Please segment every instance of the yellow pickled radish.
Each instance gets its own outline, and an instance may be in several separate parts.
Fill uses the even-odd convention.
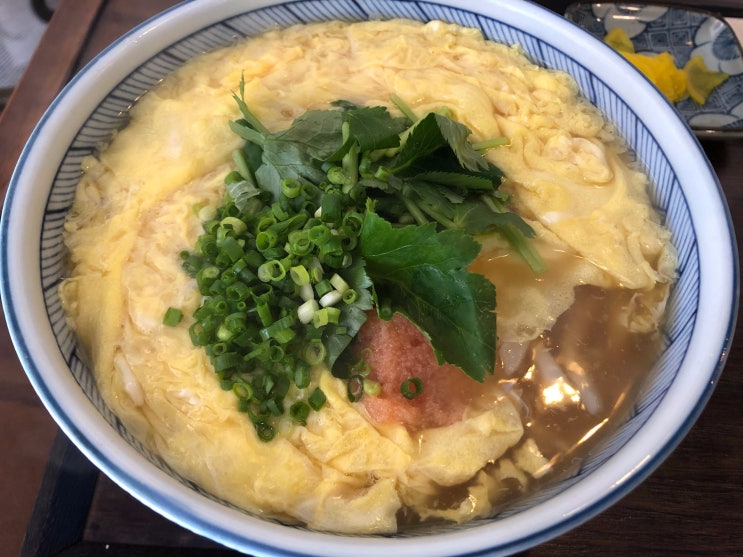
[[[687,87],[689,95],[697,104],[704,105],[712,91],[727,80],[729,75],[723,72],[714,71],[709,68],[701,56],[697,55],[689,59],[683,68],[687,76]]]
[[[673,58],[668,52],[663,52],[656,56],[649,56],[638,54],[631,54],[633,63],[640,68],[671,102],[678,102],[687,96],[687,77],[684,71],[677,68]]]
[[[604,38],[604,42],[619,52],[657,86],[660,91],[673,103],[680,101],[689,96],[697,103],[701,105],[705,104],[711,92],[728,78],[728,74],[711,70],[700,55],[693,56],[682,69],[677,67],[673,58],[669,52],[663,52],[657,55],[649,55],[636,53],[631,39],[625,30],[620,28],[616,28],[609,31]]]
[[[635,51],[633,43],[625,30],[621,28],[614,28],[609,31],[604,38],[604,42],[616,50],[622,52],[629,52],[634,53]]]

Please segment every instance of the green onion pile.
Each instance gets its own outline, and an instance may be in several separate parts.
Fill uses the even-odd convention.
[[[286,130],[271,134],[247,107],[242,81],[239,95],[234,95],[243,117],[229,125],[246,143],[232,155],[236,168],[225,177],[225,198],[221,207],[201,207],[199,213],[204,229],[193,250],[181,253],[183,268],[194,278],[203,299],[188,330],[194,345],[205,348],[223,389],[232,391],[262,440],[272,440],[283,415],[301,425],[327,402],[312,368],[322,364],[347,381],[349,401],[380,390],[348,363],[349,349],[369,310],[375,308],[384,320],[401,311],[426,334],[440,363],[450,362],[480,382],[493,370],[495,357],[495,291],[490,281],[466,270],[481,248],[471,235],[490,232],[501,233],[537,273],[543,264],[527,239],[534,233],[519,217],[506,209],[507,197],[497,190],[504,176],[467,141],[470,131],[441,110],[418,119],[400,99],[392,98],[404,116],[395,118],[383,107],[362,107],[339,101],[332,110],[309,111]],[[416,398],[425,388],[419,378],[408,378],[400,387],[405,398]],[[169,308],[163,323],[175,327],[184,317],[178,308]],[[487,148],[504,143],[498,138],[479,147]]]

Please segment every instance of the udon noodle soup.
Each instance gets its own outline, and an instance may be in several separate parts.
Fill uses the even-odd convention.
[[[624,417],[636,389],[656,357],[665,304],[677,263],[669,235],[647,197],[648,179],[610,123],[582,97],[570,75],[541,68],[527,59],[518,47],[487,42],[478,31],[440,22],[420,23],[398,20],[355,23],[330,22],[277,30],[191,60],[148,93],[130,110],[129,122],[98,155],[88,158],[65,232],[70,268],[61,288],[64,306],[97,380],[101,394],[129,431],[184,477],[218,497],[254,513],[323,530],[347,533],[394,533],[431,520],[458,522],[495,514],[512,500],[571,472],[594,443]],[[224,176],[232,170],[231,152],[243,143],[227,126],[240,115],[232,96],[242,78],[251,109],[270,130],[282,130],[309,109],[326,109],[339,98],[363,106],[384,106],[394,113],[393,94],[420,115],[443,106],[472,131],[472,141],[504,136],[508,143],[485,154],[507,177],[501,188],[509,194],[515,211],[536,231],[534,242],[547,270],[535,275],[496,233],[476,238],[483,247],[470,269],[489,278],[497,289],[497,358],[493,375],[481,384],[448,365],[439,366],[425,337],[400,314],[385,322],[371,312],[356,341],[382,391],[351,403],[345,383],[321,365],[312,369],[312,384],[325,392],[326,404],[302,425],[284,418],[271,442],[261,441],[232,393],[221,389],[206,353],[189,339],[188,323],[202,299],[193,278],[183,271],[179,252],[192,249],[203,228],[194,207],[218,206],[224,196]],[[425,377],[425,391],[410,401],[396,387],[406,374]],[[186,317],[177,327],[162,324],[168,307],[182,308]]]

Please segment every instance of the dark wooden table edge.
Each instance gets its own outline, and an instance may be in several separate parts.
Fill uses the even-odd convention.
[[[72,443],[63,432],[58,431],[53,443],[48,461],[23,544],[21,552],[21,557],[32,557],[56,555],[82,540],[88,512],[98,478],[98,470]]]
[[[239,553],[227,548],[209,547],[185,547],[137,544],[135,539],[130,543],[114,543],[102,541],[90,541],[85,539],[85,530],[94,495],[101,473],[60,429],[56,435],[21,550],[20,557],[90,557],[104,555],[111,557],[157,557],[201,557],[235,555]]]

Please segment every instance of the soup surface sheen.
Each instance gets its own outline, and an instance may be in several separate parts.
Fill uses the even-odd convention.
[[[459,522],[494,513],[510,498],[569,470],[598,432],[623,412],[636,381],[651,367],[664,305],[675,270],[674,248],[647,196],[648,179],[633,164],[623,143],[596,109],[580,97],[572,77],[535,66],[515,47],[486,42],[478,31],[438,22],[381,21],[352,24],[333,22],[278,30],[192,60],[143,97],[131,110],[130,122],[98,156],[87,159],[75,202],[65,227],[71,274],[61,285],[62,300],[96,376],[101,394],[128,429],[177,471],[212,494],[259,514],[340,533],[389,533],[430,518]],[[202,228],[193,207],[220,205],[233,150],[242,144],[226,124],[240,116],[232,96],[243,75],[249,107],[270,130],[281,130],[309,109],[324,109],[339,98],[364,106],[391,106],[390,97],[397,94],[419,115],[446,105],[472,132],[472,141],[505,136],[510,144],[489,151],[486,156],[505,173],[516,211],[533,226],[547,271],[537,277],[497,236],[480,237],[483,249],[471,269],[489,277],[497,287],[499,356],[494,376],[481,386],[455,370],[444,369],[410,409],[387,393],[350,403],[344,383],[322,368],[313,369],[313,385],[320,385],[329,399],[323,410],[311,414],[306,427],[283,421],[276,439],[262,443],[230,392],[222,391],[204,351],[193,346],[188,333],[189,317],[202,300],[193,280],[182,269],[178,253],[192,248]],[[372,349],[372,370],[380,380],[396,365],[422,365],[429,346],[402,362],[400,339],[419,344],[416,330],[398,318],[389,323],[370,320],[361,340]],[[163,326],[163,315],[169,306],[183,308],[187,318],[177,327]]]

